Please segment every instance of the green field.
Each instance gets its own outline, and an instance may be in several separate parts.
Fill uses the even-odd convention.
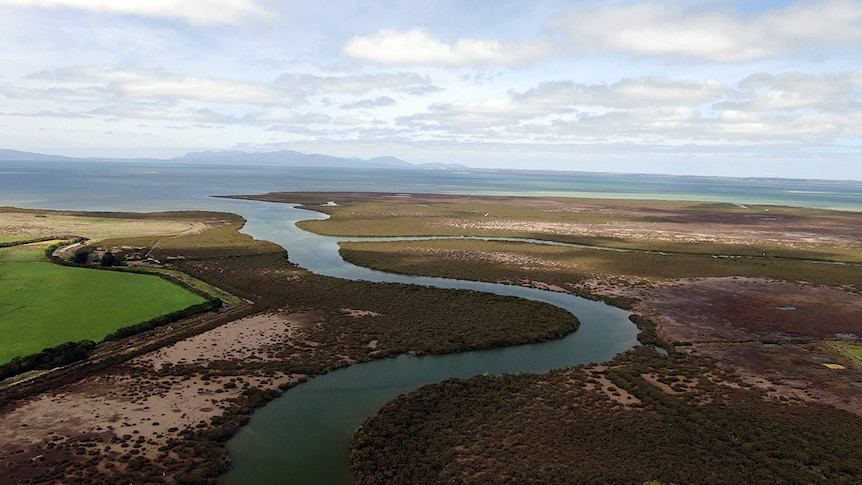
[[[204,298],[155,276],[59,266],[49,262],[43,253],[47,244],[34,244],[0,249],[0,350],[0,364],[6,363],[16,356],[28,355],[69,341],[90,340],[98,341],[117,329],[138,323],[203,302]]]
[[[850,353],[857,357],[857,358],[862,359],[862,347],[853,347],[848,349]]]

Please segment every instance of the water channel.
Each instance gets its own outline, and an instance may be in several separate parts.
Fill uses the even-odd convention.
[[[255,483],[302,483],[353,484],[348,459],[350,437],[366,418],[387,402],[420,386],[454,377],[466,377],[486,373],[540,372],[584,363],[605,361],[635,345],[637,330],[628,319],[629,313],[604,304],[564,294],[516,286],[428,277],[401,275],[371,270],[346,263],[338,253],[338,241],[374,241],[388,238],[339,238],[316,235],[296,228],[295,221],[327,218],[325,214],[299,209],[287,204],[235,200],[230,210],[244,216],[248,222],[242,231],[256,238],[275,242],[286,248],[291,262],[319,274],[356,280],[402,283],[483,291],[547,302],[569,310],[579,318],[581,325],[575,333],[556,341],[491,350],[422,357],[401,356],[350,366],[312,379],[291,389],[282,396],[255,412],[250,421],[227,445],[232,461],[231,469],[220,480],[225,485]]]

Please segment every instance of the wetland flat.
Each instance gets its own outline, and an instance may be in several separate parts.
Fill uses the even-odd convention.
[[[322,193],[284,193],[245,197],[269,202],[239,202],[238,211],[273,202],[308,203],[331,218],[302,224],[304,228],[327,234],[358,236],[459,236],[455,239],[342,243],[342,256],[355,263],[391,272],[489,281],[565,292],[607,301],[636,313],[642,346],[600,366],[515,377],[463,379],[421,389],[385,407],[354,441],[354,473],[370,484],[377,479],[372,469],[427,473],[425,468],[406,469],[400,464],[421,456],[442,456],[446,475],[435,475],[437,481],[484,482],[496,476],[527,480],[566,477],[588,480],[692,481],[690,464],[671,445],[639,440],[636,436],[685,436],[719,470],[734,463],[742,480],[753,482],[821,476],[838,482],[862,477],[862,464],[845,450],[857,449],[862,410],[858,359],[843,348],[858,346],[860,333],[859,212],[716,203],[597,199]],[[13,479],[105,480],[165,473],[178,481],[213,480],[224,470],[224,443],[252,411],[303,380],[352,363],[409,352],[443,352],[482,346],[483,325],[513,324],[504,333],[516,338],[529,320],[553,333],[569,324],[552,309],[523,302],[389,284],[353,282],[315,275],[286,262],[284,248],[237,233],[243,222],[223,216],[228,223],[162,240],[153,256],[190,275],[254,303],[229,314],[212,314],[215,325],[140,353],[120,364],[69,378],[49,392],[4,389],[3,457]],[[541,460],[570,452],[559,446],[576,445],[585,459],[615,461],[580,447],[595,430],[577,427],[579,422],[607,423],[619,457],[635,452],[658,465],[637,471],[611,464],[586,477]],[[396,433],[417,402],[434,408],[433,419],[416,421],[419,441],[395,454],[374,436],[384,426]],[[479,419],[448,423],[448,415],[468,416],[470,407],[494,395],[495,411]],[[762,423],[778,434],[751,435],[743,428],[715,428],[711,422]],[[522,426],[585,438],[543,441]],[[107,411],[94,420],[73,412],[92,405]],[[491,237],[527,238],[570,245],[484,240]],[[454,429],[465,442],[442,441],[441,429]],[[482,444],[481,437],[500,439],[505,448]],[[567,400],[572,405],[547,407],[550,398]],[[465,299],[454,319],[450,302]],[[642,420],[656,413],[666,418],[650,424]],[[822,364],[824,358],[845,368],[838,371]],[[181,397],[189,406],[170,404]],[[651,349],[658,344],[668,357]]]

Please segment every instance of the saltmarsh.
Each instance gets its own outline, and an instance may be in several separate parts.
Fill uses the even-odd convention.
[[[862,263],[862,214],[857,212],[770,206],[743,206],[727,203],[676,201],[560,198],[486,197],[416,194],[295,193],[273,193],[255,199],[308,204],[310,208],[331,215],[330,219],[299,222],[301,228],[320,234],[338,236],[458,236],[530,238],[610,248],[701,255],[731,255]]]
[[[537,280],[573,291],[586,279],[619,277],[634,281],[735,276],[747,276],[834,286],[859,292],[862,258],[862,214],[857,212],[770,206],[747,206],[713,202],[561,198],[481,197],[417,194],[308,193],[277,193],[259,197],[264,200],[299,202],[331,216],[327,221],[301,221],[302,228],[322,234],[340,236],[454,236],[526,238],[598,247],[574,247],[469,239],[367,243],[342,243],[342,255],[355,264],[393,272],[479,280],[527,283]]]

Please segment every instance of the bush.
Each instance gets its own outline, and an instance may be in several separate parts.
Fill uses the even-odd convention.
[[[33,370],[41,370],[54,368],[70,364],[77,361],[85,359],[89,356],[89,352],[96,346],[95,342],[88,340],[83,340],[78,342],[67,342],[54,347],[44,349],[38,353],[26,356],[14,358],[11,362],[0,366],[0,379],[5,379],[21,373]]]

